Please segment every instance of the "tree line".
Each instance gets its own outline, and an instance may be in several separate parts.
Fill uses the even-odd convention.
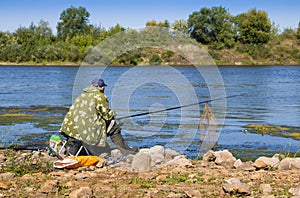
[[[229,62],[230,57],[226,57],[226,53],[232,54],[232,57],[237,60],[262,58],[263,59],[273,59],[277,62],[288,60],[299,64],[300,57],[299,53],[300,33],[300,21],[297,29],[287,28],[281,34],[275,24],[271,22],[266,12],[262,10],[251,9],[244,13],[235,16],[231,15],[227,9],[220,6],[221,7],[202,8],[198,11],[191,13],[187,20],[183,19],[177,20],[172,24],[168,21],[158,22],[154,20],[146,22],[146,27],[152,26],[169,28],[187,34],[198,42],[206,46],[212,57],[222,63],[222,61]],[[110,36],[127,29],[118,24],[106,30],[104,27],[93,25],[89,22],[90,13],[83,7],[71,7],[61,12],[57,28],[57,33],[55,36],[47,21],[42,20],[36,25],[32,23],[29,27],[20,27],[14,32],[0,32],[0,62],[54,63],[62,63],[66,62],[79,63],[83,60],[91,48]],[[157,49],[140,49],[114,60],[114,64],[124,64],[135,65],[146,60],[151,63],[151,61],[161,63],[165,61],[175,55],[170,52],[157,51]],[[133,57],[139,51],[139,59]]]

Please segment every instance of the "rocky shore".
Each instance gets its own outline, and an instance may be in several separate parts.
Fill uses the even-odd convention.
[[[300,197],[300,158],[283,158],[276,154],[272,157],[260,157],[253,162],[249,161],[245,162],[235,158],[228,150],[218,151],[208,151],[201,160],[192,160],[172,150],[159,146],[140,150],[136,155],[123,156],[120,150],[112,150],[110,154],[100,155],[101,160],[92,166],[83,166],[73,169],[58,169],[53,167],[53,162],[58,161],[56,157],[49,156],[47,152],[43,151],[32,152],[28,151],[0,150],[0,197],[116,197],[238,197]]]

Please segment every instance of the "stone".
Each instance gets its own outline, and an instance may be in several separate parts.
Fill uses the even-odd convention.
[[[135,155],[131,154],[128,154],[126,157],[126,162],[129,164],[131,164]]]
[[[176,156],[174,159],[167,162],[166,165],[173,166],[178,166],[191,167],[192,165],[192,163],[183,155],[178,155],[180,156]]]
[[[189,197],[201,197],[201,194],[199,190],[185,190],[185,192],[184,190],[185,194]]]
[[[216,164],[221,165],[225,167],[232,168],[236,160],[236,158],[227,150],[222,150],[224,151],[220,151],[214,152],[214,153],[216,157],[215,162]]]
[[[165,154],[165,150],[163,146],[157,145],[152,147],[148,150],[150,150],[150,154],[158,153],[159,154],[164,155]]]
[[[270,184],[261,184],[259,187],[260,192],[265,195],[270,194],[272,192],[272,188]]]
[[[278,166],[279,162],[280,162],[278,158],[277,157],[273,157],[271,158],[262,156],[255,160],[254,165],[253,163],[254,167],[255,167],[259,169],[263,169],[269,167],[274,167]]]
[[[51,172],[47,175],[54,177],[62,177],[65,173],[65,172],[60,170],[58,171]]]
[[[166,150],[165,148],[165,157],[170,156],[172,158],[177,157],[175,156],[181,155],[179,153],[171,149],[167,148]]]
[[[4,173],[0,174],[0,179],[4,180],[9,179],[15,177],[15,173],[6,172],[8,173]]]
[[[300,185],[296,186],[295,188],[291,188],[289,189],[289,193],[290,193],[295,197],[300,197]]]
[[[202,160],[205,161],[209,162],[214,161],[215,161],[216,157],[214,151],[210,150],[208,152],[204,154]]]
[[[85,179],[89,177],[89,175],[84,173],[79,173],[75,175],[75,179],[80,180]]]
[[[111,156],[116,158],[119,157],[123,157],[123,156],[122,152],[118,149],[113,149],[111,152]]]
[[[31,175],[33,174],[26,174],[22,176],[22,179],[27,179],[27,180],[35,178]]]
[[[69,181],[64,185],[68,188],[71,188],[72,186],[76,186],[77,181],[71,180]]]
[[[7,160],[7,158],[5,156],[1,155],[0,156],[0,163],[1,163]]]
[[[3,190],[1,189],[5,190],[9,189],[8,185],[4,183],[0,182],[0,190]]]
[[[100,157],[99,160],[99,161],[96,165],[97,168],[103,168],[106,164],[106,160],[104,158]]]
[[[264,176],[266,173],[266,171],[262,169],[257,171],[249,177],[251,178],[249,179],[254,180],[259,180],[264,177]]]
[[[159,175],[154,179],[158,182],[165,181],[167,179],[168,175]]]
[[[150,147],[151,162],[151,166],[153,166],[161,164],[164,162],[165,158],[164,155],[165,157],[164,148],[161,146],[155,146],[151,148]]]
[[[149,153],[150,155],[150,149],[148,148],[143,148],[141,149],[140,149],[138,153]]]
[[[158,153],[155,153],[151,154],[151,166],[153,166],[158,165],[164,163],[165,158],[164,155],[162,155]]]
[[[224,180],[223,184],[223,188],[225,192],[229,193],[236,192],[242,194],[250,194],[250,187],[246,184],[242,183],[238,178],[229,178],[231,179]]]
[[[92,197],[93,192],[91,188],[89,187],[80,187],[79,189],[72,191],[69,195],[70,198],[87,198]]]
[[[40,190],[43,193],[47,193],[56,191],[58,187],[58,180],[48,180],[42,184]]]
[[[137,172],[146,172],[151,170],[151,157],[149,149],[141,149],[134,157],[132,161],[132,165],[131,166],[132,171]]]
[[[253,165],[253,162],[249,161],[245,162],[243,162],[239,159],[237,160],[236,161],[233,166],[237,169],[239,170],[250,171],[254,171],[256,169]]]
[[[285,170],[300,169],[300,158],[285,158],[279,163],[278,168],[280,170]]]
[[[236,169],[237,169],[243,165],[243,162],[239,159],[235,161],[233,165]]]
[[[170,192],[166,198],[180,198],[184,197],[184,194],[180,193],[178,193]]]
[[[24,190],[29,193],[33,193],[34,192],[34,188],[32,187],[25,187]]]

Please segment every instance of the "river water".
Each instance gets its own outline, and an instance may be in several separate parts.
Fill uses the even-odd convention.
[[[204,106],[203,101],[220,97],[238,95],[234,97],[230,97],[225,100],[216,100],[213,110],[220,123],[218,140],[215,149],[227,149],[235,152],[242,157],[254,158],[260,155],[273,154],[279,152],[297,152],[300,148],[300,141],[282,137],[249,133],[244,131],[246,124],[266,124],[300,127],[300,66],[228,66],[216,68],[212,70],[204,70],[189,66],[181,67],[164,67],[158,66],[136,67],[89,67],[85,69],[81,67],[47,66],[43,67],[29,66],[0,66],[0,109],[6,109],[40,107],[59,107],[67,109],[84,87],[89,85],[92,77],[101,76],[108,85],[106,91],[111,107],[118,112],[118,118],[129,115],[175,107],[200,102],[201,104],[153,114],[120,120],[123,130],[122,132],[130,145],[135,145],[141,148],[147,148],[159,144],[173,149],[192,158],[198,156],[199,144],[199,119]],[[0,130],[1,144],[5,145],[15,141],[22,136],[35,133],[47,134],[38,141],[47,141],[49,137],[49,131],[30,122],[26,123],[7,123],[1,122]],[[55,120],[51,125],[58,131],[61,120]],[[0,119],[5,119],[2,115]]]

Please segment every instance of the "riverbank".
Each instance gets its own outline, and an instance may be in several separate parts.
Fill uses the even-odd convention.
[[[150,155],[152,160],[154,155],[156,167],[151,170],[146,171],[141,169],[137,171],[128,170],[128,165],[133,162],[137,155],[147,155],[147,149],[133,156],[127,156],[127,161],[121,161],[108,165],[81,167],[74,169],[54,169],[52,163],[58,159],[43,152],[28,153],[28,151],[0,150],[0,155],[0,197],[62,197],[66,196],[71,197],[129,197],[234,197],[238,196],[247,197],[296,197],[300,196],[300,158],[292,163],[294,166],[287,166],[283,164],[283,160],[279,161],[278,155],[271,158],[262,157],[254,161],[242,162],[234,157],[231,153],[226,150],[216,152],[210,151],[204,155],[202,160],[193,160],[187,159],[183,156],[177,156],[165,163],[158,163],[159,156],[158,153],[162,150],[160,146],[156,146],[149,149],[156,150],[154,154]],[[12,160],[18,163],[11,164]]]
[[[24,62],[19,63],[15,62],[0,62],[0,66],[78,66],[82,65],[80,63],[64,62],[57,63],[57,62],[41,63]]]
[[[0,66],[35,66],[40,67],[47,66],[45,67],[56,66],[70,66],[77,67],[82,66],[81,63],[64,62],[60,63],[55,63],[51,62],[47,63],[35,63],[27,62],[23,63],[7,62],[0,62]],[[230,63],[226,64],[222,63],[218,64],[216,62],[216,66],[220,67],[233,66],[251,66],[255,67],[264,66],[299,66],[299,64],[292,63],[288,64],[284,64],[264,63],[253,63],[245,64],[240,62],[236,62],[234,63]],[[165,65],[174,66],[190,66],[192,65],[184,64],[167,64]],[[114,66],[121,66],[119,67],[125,66],[129,66],[127,65],[111,65]],[[141,65],[144,66],[148,66],[146,65]],[[100,65],[96,65],[94,66],[98,66]]]

